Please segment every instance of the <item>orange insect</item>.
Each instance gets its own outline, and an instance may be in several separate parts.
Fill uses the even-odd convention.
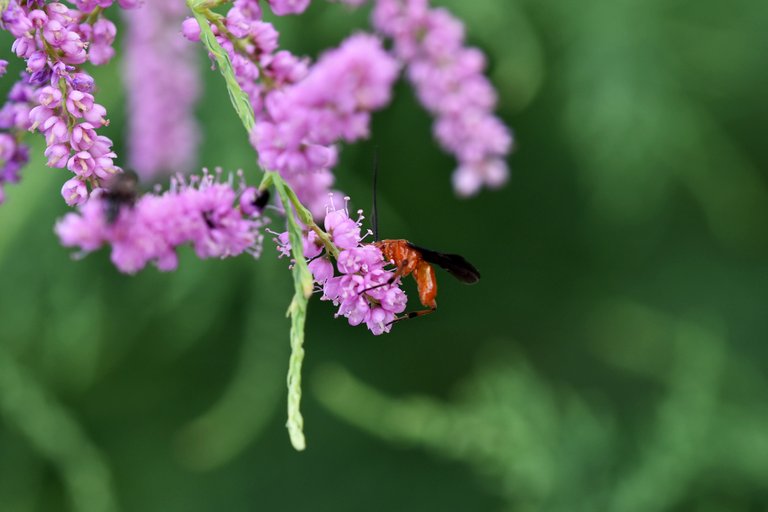
[[[428,309],[411,312],[403,316],[395,318],[395,321],[422,316],[436,311],[437,282],[434,269],[431,264],[436,264],[444,269],[461,281],[467,284],[474,284],[481,278],[478,270],[463,257],[456,254],[444,254],[417,246],[403,239],[393,239],[374,242],[375,246],[381,250],[386,260],[392,262],[397,268],[395,272],[395,278],[413,275],[416,282],[421,304]]]
[[[436,310],[437,283],[434,269],[431,264],[436,264],[447,271],[462,282],[468,284],[473,284],[479,281],[480,277],[479,271],[461,255],[442,253],[417,246],[404,239],[397,239],[379,240],[376,194],[376,182],[378,167],[378,159],[375,153],[374,162],[372,224],[374,239],[373,245],[381,250],[385,260],[391,262],[397,267],[392,280],[409,275],[413,275],[417,285],[420,303],[427,309],[411,312],[394,319],[393,322],[425,315],[432,313]]]

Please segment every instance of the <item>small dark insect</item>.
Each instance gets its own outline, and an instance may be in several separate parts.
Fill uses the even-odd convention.
[[[240,208],[243,214],[247,216],[257,215],[261,214],[268,203],[270,198],[270,193],[268,189],[258,189],[253,187],[249,187],[242,191],[239,202]]]
[[[138,195],[138,177],[136,173],[129,170],[123,172],[114,176],[106,183],[105,190],[101,196],[104,200],[105,204],[105,215],[108,224],[112,224],[116,221],[123,206],[133,207]]]
[[[379,159],[375,158],[374,167],[374,183],[372,217],[372,223],[374,238],[374,245],[382,251],[385,260],[392,262],[396,267],[393,280],[399,277],[404,277],[412,274],[416,282],[421,304],[427,309],[407,313],[397,318],[392,322],[426,315],[432,313],[437,309],[436,297],[437,293],[437,286],[435,273],[431,263],[440,266],[462,282],[468,284],[473,284],[479,281],[480,277],[479,271],[461,255],[442,253],[417,246],[404,239],[379,240],[376,198],[376,178]]]
[[[265,208],[269,201],[270,197],[270,192],[268,188],[263,190],[258,190],[257,195],[252,203],[256,210],[260,212]]]

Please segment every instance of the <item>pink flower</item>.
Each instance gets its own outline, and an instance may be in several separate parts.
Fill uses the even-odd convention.
[[[357,247],[361,238],[360,231],[360,225],[349,217],[346,210],[332,210],[327,212],[324,223],[325,230],[331,235],[334,243],[338,247],[344,249],[351,249]]]
[[[69,159],[70,149],[67,145],[61,144],[55,144],[47,148],[44,155],[48,158],[47,164],[49,167],[60,168],[65,168]]]
[[[457,157],[458,163],[453,180],[455,190],[462,196],[476,194],[482,186],[497,187],[506,181],[508,172],[504,159],[512,149],[512,136],[508,128],[492,113],[496,103],[496,91],[484,75],[485,59],[480,50],[464,47],[464,25],[445,9],[431,9],[427,0],[378,0],[374,9],[373,20],[376,29],[393,40],[395,54],[406,64],[408,77],[415,89],[419,100],[429,112],[435,116],[434,134],[444,149]]]
[[[152,0],[139,10],[124,12],[125,30],[124,42],[123,77],[126,88],[128,123],[127,148],[127,166],[133,169],[146,181],[176,173],[188,174],[196,164],[201,128],[194,113],[201,87],[196,49],[179,36],[179,22],[186,37],[199,40],[200,28],[194,18],[183,19],[189,12],[184,2],[179,0]]]
[[[84,114],[92,110],[94,106],[94,100],[93,95],[76,90],[72,90],[67,97],[66,103],[67,111],[73,116],[77,118],[83,117]]]
[[[57,222],[55,230],[62,244],[67,247],[78,247],[85,253],[99,249],[106,241],[108,228],[104,212],[104,203],[95,199],[83,204],[78,213],[70,212]]]
[[[112,261],[121,272],[135,273],[152,261],[162,271],[174,270],[177,266],[176,247],[186,244],[191,244],[199,258],[226,258],[249,252],[255,256],[259,255],[263,237],[259,231],[264,222],[257,214],[247,215],[237,208],[237,193],[228,182],[220,182],[206,172],[202,178],[193,177],[188,182],[180,178],[174,180],[170,190],[161,194],[146,194],[132,204],[111,197],[108,189],[99,195],[95,194],[75,213],[67,214],[55,227],[62,244],[69,247],[79,247],[85,254],[107,244],[112,246]],[[62,192],[75,200],[78,186],[77,179],[71,180]],[[116,207],[117,215],[111,220],[108,211]]]
[[[77,151],[86,150],[90,149],[94,144],[97,139],[97,135],[94,127],[90,123],[84,122],[73,127],[70,139],[70,143],[73,149]],[[103,142],[105,143],[110,140],[103,136]]]
[[[91,46],[89,48],[89,58],[92,63],[96,65],[100,65],[108,63],[114,55],[115,52],[112,46],[117,32],[115,25],[107,19],[101,18],[95,22],[92,28]]]
[[[111,46],[115,38],[116,28],[101,12],[93,13],[97,7],[107,8],[114,0],[75,0],[76,9],[60,2],[53,2],[9,0],[2,14],[2,26],[16,38],[13,44],[13,52],[27,60],[27,69],[30,75],[25,75],[9,96],[10,102],[0,110],[0,129],[36,130],[44,134],[47,146],[45,153],[48,165],[58,168],[67,167],[94,187],[99,187],[98,178],[109,177],[120,170],[111,161],[116,156],[111,150],[111,140],[97,137],[95,130],[107,124],[106,109],[97,103],[91,93],[94,89],[93,79],[78,66],[88,60],[96,64],[107,62],[114,52]],[[87,188],[82,180],[70,181],[65,185],[63,194],[68,202],[74,193],[79,198]],[[14,91],[29,87],[36,92],[21,98]],[[128,6],[137,2],[120,2]],[[95,149],[91,148],[97,140],[99,146]]]
[[[305,11],[308,6],[309,6],[310,0],[268,0],[270,7],[274,13],[279,16],[290,14],[300,14]]]
[[[339,274],[335,276],[332,258],[327,252],[314,231],[306,230],[303,237],[304,256],[309,259],[308,267],[317,285],[323,292],[321,299],[333,302],[338,308],[336,316],[344,316],[353,327],[364,323],[375,336],[389,331],[397,315],[405,310],[407,298],[392,270],[387,269],[381,250],[374,245],[364,243],[361,234],[362,213],[356,221],[350,218],[347,208],[337,210],[332,202],[326,211],[325,228],[335,246],[342,249],[334,262]],[[281,255],[291,255],[288,233],[283,232],[275,240]]]
[[[251,142],[257,150],[262,167],[280,172],[297,193],[299,198],[317,215],[323,212],[323,206],[333,180],[330,170],[337,162],[336,142],[357,140],[368,135],[371,112],[384,107],[391,99],[391,90],[398,75],[398,66],[395,60],[384,51],[379,40],[371,35],[359,34],[346,39],[339,48],[325,53],[300,81],[275,89],[267,95],[264,109],[251,136]],[[265,67],[278,79],[287,83],[305,74],[303,64],[288,54],[278,52]]]
[[[61,194],[65,201],[69,206],[77,206],[85,203],[88,197],[88,191],[84,182],[80,179],[76,178],[72,178],[64,184],[61,190]]]
[[[199,24],[195,18],[187,17],[182,23],[182,33],[184,37],[193,42],[197,42],[200,41],[201,28],[200,28]]]

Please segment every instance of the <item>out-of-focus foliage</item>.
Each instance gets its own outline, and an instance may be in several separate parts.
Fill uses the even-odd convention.
[[[380,153],[379,197],[382,235],[466,255],[484,274],[480,284],[467,288],[440,272],[437,314],[397,325],[392,334],[378,338],[332,318],[332,307],[314,298],[310,303],[306,338],[304,418],[308,449],[299,455],[291,448],[284,425],[289,323],[284,314],[293,290],[286,264],[267,249],[261,260],[199,261],[187,253],[173,275],[148,270],[134,277],[119,276],[102,252],[76,262],[56,243],[51,224],[66,210],[59,197],[63,173],[44,167],[39,139],[22,184],[10,187],[0,215],[0,505],[2,512],[95,511],[323,510],[716,511],[763,510],[768,502],[768,353],[765,306],[768,301],[768,152],[763,127],[768,121],[768,4],[757,0],[471,1],[445,0],[444,4],[468,21],[468,39],[489,52],[490,75],[500,91],[500,114],[516,130],[518,149],[510,161],[514,176],[506,189],[463,202],[452,195],[449,178],[453,163],[431,141],[429,120],[404,84],[392,108],[376,115],[372,141],[344,149],[337,186],[354,198],[353,208],[368,208],[374,145]],[[254,156],[220,79],[205,63],[206,91],[198,112],[205,125],[201,164],[254,171]],[[306,16],[279,20],[284,46],[312,56],[365,24],[367,13],[316,0]],[[99,100],[107,106],[112,122],[106,134],[120,142],[124,132],[123,93],[115,64],[96,70]],[[20,66],[14,61],[0,87],[4,96]]]
[[[636,434],[603,407],[590,406],[570,389],[555,389],[520,360],[485,362],[460,390],[457,404],[452,407],[426,397],[395,400],[369,388],[343,370],[332,366],[318,374],[317,391],[322,402],[344,419],[387,440],[428,448],[445,456],[467,462],[507,499],[510,510],[585,511],[670,511],[690,496],[693,486],[704,485],[746,496],[754,485],[764,484],[768,468],[768,409],[758,396],[733,400],[740,386],[766,386],[756,367],[745,361],[728,361],[725,340],[720,332],[686,321],[674,321],[633,304],[618,302],[596,309],[594,330],[601,354],[621,370],[630,371],[633,377],[659,385],[657,401],[635,420]],[[734,501],[722,510],[739,510],[743,503]],[[638,353],[634,350],[641,342],[651,346]],[[724,474],[733,480],[723,486]]]

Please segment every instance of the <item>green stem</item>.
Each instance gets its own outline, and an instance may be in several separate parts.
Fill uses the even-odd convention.
[[[338,257],[340,251],[333,243],[330,235],[321,228],[315,223],[314,218],[311,213],[299,200],[295,192],[282,178],[277,172],[271,172],[267,174],[273,175],[273,180],[279,180],[284,188],[286,194],[286,198],[281,197],[284,203],[289,201],[302,224],[316,233],[318,237],[324,245],[329,254],[336,258]]]
[[[240,118],[247,132],[251,133],[255,124],[254,112],[249,99],[237,82],[231,62],[226,52],[218,42],[209,25],[205,12],[210,10],[200,6],[205,3],[198,0],[186,0],[201,29],[201,40],[216,61],[220,72],[225,80],[232,105]]]
[[[316,224],[310,211],[301,203],[293,189],[275,172],[265,171],[259,188],[263,190],[273,185],[281,199],[285,211],[293,261],[292,273],[294,284],[294,295],[287,312],[291,319],[290,336],[291,353],[287,378],[288,396],[287,411],[288,415],[287,426],[291,442],[295,449],[300,451],[306,449],[306,441],[303,431],[303,418],[300,410],[301,394],[301,370],[305,353],[304,349],[305,325],[308,301],[313,291],[314,282],[303,253],[302,237],[305,225],[314,231],[332,256],[337,257],[339,252],[332,242],[330,236]],[[255,116],[249,99],[238,83],[230,59],[213,34],[209,22],[213,24],[225,34],[219,15],[209,10],[212,7],[221,4],[220,0],[186,0],[201,29],[201,40],[216,61],[220,72],[224,78],[232,104],[249,135],[255,126]]]
[[[292,253],[294,260],[292,271],[294,282],[294,296],[287,312],[291,319],[290,341],[291,351],[287,380],[288,394],[288,402],[287,406],[288,418],[286,424],[292,444],[297,451],[305,450],[306,442],[303,432],[303,418],[300,411],[301,393],[301,370],[305,352],[303,348],[304,338],[304,331],[308,300],[311,295],[313,287],[313,280],[303,254],[302,235],[302,230],[295,217],[288,192],[289,188],[277,173],[269,173],[273,183],[283,203],[287,220]]]
[[[291,192],[290,188],[278,173],[270,172],[272,181],[283,203],[288,224],[289,237],[291,244],[291,250],[294,261],[294,268],[296,276],[298,277],[297,286],[300,285],[303,297],[307,298],[311,295],[313,287],[313,280],[309,271],[303,252],[302,234],[303,230],[301,226],[297,221],[294,211],[297,205],[302,208],[301,204],[293,202],[290,198]]]
[[[264,69],[251,52],[248,46],[249,37],[244,39],[235,37],[222,21],[224,17],[208,9],[202,12],[206,18],[218,29],[220,34],[226,37],[233,45],[234,49],[256,66],[259,71],[259,78],[263,83],[267,91],[274,89],[276,85],[275,81],[270,78],[264,71]]]
[[[87,17],[87,18],[83,21],[88,24],[93,25],[103,10],[104,9],[100,7],[96,7]]]
[[[272,186],[273,182],[273,175],[274,173],[269,172],[265,172],[261,182],[259,186],[259,190],[265,190]]]

